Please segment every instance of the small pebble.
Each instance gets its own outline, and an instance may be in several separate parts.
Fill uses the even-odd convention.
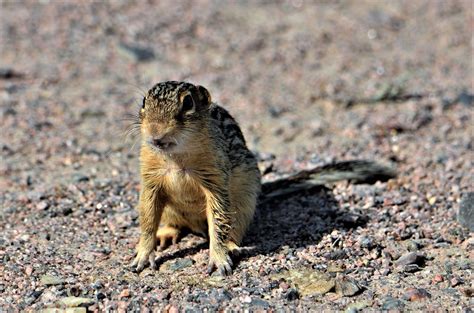
[[[42,275],[40,279],[40,280],[42,284],[47,286],[52,285],[56,285],[63,284],[65,281],[61,278],[56,276],[50,275]]]
[[[89,298],[81,297],[76,297],[73,296],[69,297],[61,298],[59,301],[60,305],[63,305],[67,307],[78,307],[82,306],[83,308],[84,306],[86,307],[94,303],[94,300]]]
[[[444,281],[444,277],[440,274],[436,274],[432,280],[433,283],[437,283],[442,282]]]
[[[124,289],[124,291],[123,289],[119,295],[119,299],[126,298],[130,296],[130,290],[128,289]]]
[[[419,288],[411,288],[407,290],[403,296],[404,301],[405,300],[412,301],[419,301],[424,300],[427,298],[431,298],[431,296],[425,289]]]
[[[382,310],[401,310],[403,309],[405,305],[403,302],[403,301],[389,297],[383,302],[382,306]]]
[[[175,306],[171,305],[168,309],[168,313],[179,313],[179,308]]]
[[[470,231],[474,231],[474,192],[469,192],[461,198],[461,201],[457,217],[459,223],[470,230]]]
[[[336,292],[339,296],[343,296],[348,297],[353,296],[360,292],[361,290],[360,286],[353,280],[345,277],[337,279],[336,278],[335,284],[335,288]]]
[[[30,265],[28,265],[27,267],[26,265],[25,272],[27,276],[31,276],[31,275],[33,271],[33,267]]]
[[[49,203],[46,201],[41,201],[37,203],[36,208],[39,210],[45,210],[49,208]]]
[[[252,302],[252,298],[248,295],[247,295],[243,297],[242,296],[241,301],[242,303],[246,303],[248,304]]]
[[[418,265],[423,265],[424,263],[425,257],[422,255],[415,252],[410,252],[400,257],[395,263],[399,266],[404,266],[413,264]]]
[[[299,294],[298,290],[293,288],[289,288],[285,294],[284,292],[284,298],[288,300],[289,301],[293,301],[298,299],[300,295]]]
[[[451,287],[454,287],[459,285],[463,283],[462,279],[461,279],[458,277],[454,277],[450,279],[450,283]]]

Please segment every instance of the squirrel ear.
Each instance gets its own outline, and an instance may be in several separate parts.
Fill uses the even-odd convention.
[[[202,107],[203,107],[207,108],[211,103],[211,96],[208,90],[202,86],[197,86],[198,91],[199,95],[199,99],[201,103]]]

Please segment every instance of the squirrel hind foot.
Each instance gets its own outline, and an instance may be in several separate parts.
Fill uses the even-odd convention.
[[[163,251],[171,245],[173,245],[177,244],[180,238],[180,231],[178,228],[171,226],[164,226],[159,228],[157,232],[158,248],[159,251]]]

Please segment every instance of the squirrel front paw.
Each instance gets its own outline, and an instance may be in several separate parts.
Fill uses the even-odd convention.
[[[208,273],[211,274],[215,269],[219,275],[223,276],[227,276],[232,274],[232,269],[233,263],[229,253],[228,249],[222,248],[218,250],[211,248],[210,251],[209,261],[208,268]]]
[[[142,238],[137,246],[136,250],[137,250],[135,258],[131,265],[131,269],[137,272],[141,272],[149,263],[151,269],[156,269],[154,247],[155,249],[155,241],[145,240]]]

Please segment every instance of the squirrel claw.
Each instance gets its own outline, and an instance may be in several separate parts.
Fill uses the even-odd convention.
[[[134,272],[138,273],[142,271],[148,263],[149,264],[151,269],[156,269],[155,259],[155,255],[154,252],[149,253],[148,256],[146,254],[142,253],[139,252],[135,258],[131,265],[131,270]]]
[[[227,276],[231,275],[233,271],[232,270],[233,263],[231,257],[227,254],[226,253],[225,260],[219,261],[210,259],[209,264],[207,270],[208,274],[211,274],[215,269],[219,276]]]

